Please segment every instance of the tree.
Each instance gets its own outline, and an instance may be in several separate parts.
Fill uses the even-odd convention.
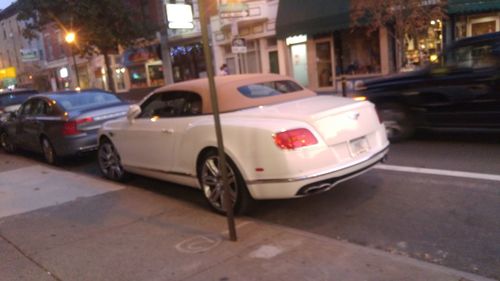
[[[156,28],[146,19],[137,14],[122,0],[18,0],[18,20],[25,21],[26,26],[23,32],[25,37],[32,38],[48,24],[55,23],[64,31],[73,30],[77,35],[77,49],[80,55],[89,55],[100,54],[104,56],[108,83],[111,91],[115,90],[112,70],[110,66],[110,54],[117,53],[118,46],[128,47],[138,42],[138,38],[149,39]],[[139,21],[134,20],[143,18]]]
[[[398,70],[402,66],[405,49],[405,36],[412,38],[418,38],[418,36],[426,33],[431,25],[431,21],[438,19],[442,20],[446,19],[446,15],[444,11],[445,0],[351,0],[351,21],[354,26],[364,26],[368,27],[368,33],[384,27],[388,27],[389,34],[395,39],[397,52],[396,63]]]

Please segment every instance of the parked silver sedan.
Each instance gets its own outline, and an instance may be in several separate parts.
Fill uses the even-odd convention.
[[[6,122],[0,126],[0,144],[5,151],[12,152],[17,148],[43,153],[46,163],[55,164],[59,158],[97,149],[97,132],[101,125],[106,121],[125,116],[128,109],[128,104],[112,93],[96,90],[77,91],[71,91],[41,94],[33,96],[23,103],[15,113],[11,113]]]

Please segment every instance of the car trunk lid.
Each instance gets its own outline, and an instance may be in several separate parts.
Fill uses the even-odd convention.
[[[318,96],[275,105],[265,106],[240,111],[237,115],[250,116],[258,118],[286,119],[304,121],[315,128],[325,142],[329,146],[359,138],[371,133],[373,129],[378,127],[379,121],[373,105],[369,102],[358,102],[350,99],[330,96]]]

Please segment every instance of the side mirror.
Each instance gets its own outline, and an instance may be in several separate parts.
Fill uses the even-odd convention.
[[[135,104],[131,105],[130,106],[127,113],[127,118],[131,124],[132,122],[133,124],[133,120],[140,115],[141,111],[141,109],[139,105]]]
[[[8,113],[8,118],[11,119],[15,119],[17,115],[17,111],[13,111]]]

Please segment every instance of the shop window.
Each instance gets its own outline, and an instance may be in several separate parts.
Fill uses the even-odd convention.
[[[440,20],[433,21],[427,31],[417,36],[413,36],[405,35],[405,60],[403,63],[402,71],[410,71],[423,66],[429,63],[437,63],[438,57],[442,50],[442,24]]]
[[[131,88],[138,88],[147,87],[147,79],[145,67],[144,65],[139,65],[137,66],[133,66],[129,67],[129,71],[130,77]]]
[[[300,44],[291,45],[290,50],[292,58],[292,65],[294,78],[303,85],[307,86],[309,83],[308,77],[307,58],[307,47],[305,43]]]
[[[380,52],[379,31],[368,34],[366,29],[359,28],[353,31],[348,30],[339,31],[334,33],[336,61],[335,60],[336,70],[335,68],[336,75],[358,75],[378,73],[381,73],[380,56]]]
[[[279,66],[278,51],[270,51],[269,54],[270,72],[273,73],[279,74]]]
[[[115,81],[117,89],[118,90],[124,90],[126,89],[125,74],[126,70],[125,67],[119,67],[115,68]]]
[[[171,48],[172,63],[172,67],[174,79],[174,83],[175,82],[183,81],[203,77],[206,71],[205,58],[204,60],[203,48],[202,44],[191,44],[189,45],[184,45],[176,46]]]
[[[494,20],[492,21],[482,22],[476,23],[472,23],[471,26],[471,35],[473,36],[477,36],[489,33],[492,33],[496,31],[496,21]]]
[[[478,45],[468,46],[457,48],[449,52],[445,57],[447,67],[466,68],[479,69],[486,68],[490,68],[495,66],[497,62],[492,53],[493,47],[489,44],[476,44]]]
[[[158,86],[162,86],[164,83],[163,66],[161,65],[148,65],[148,72],[150,80],[150,86],[154,87]]]
[[[331,44],[328,40],[327,42],[320,42],[316,43],[316,63],[318,79],[318,83],[319,87],[329,87],[333,86],[332,73],[332,61],[331,48]]]

